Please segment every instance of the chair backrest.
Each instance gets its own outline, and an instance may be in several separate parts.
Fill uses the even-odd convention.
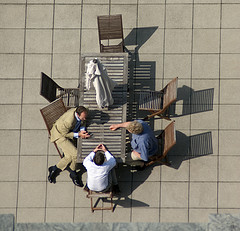
[[[58,87],[60,89],[62,88],[51,78],[44,73],[42,71],[41,76],[41,82],[40,95],[41,95],[50,102],[52,102],[57,99],[56,95],[57,93],[57,91]]]
[[[62,116],[67,110],[63,102],[62,98],[59,98],[47,106],[41,109],[40,110],[41,113],[45,122],[47,129],[50,135],[50,131],[52,127],[56,120]]]
[[[176,137],[175,122],[173,121],[165,128],[162,136],[164,144],[163,150],[162,154],[164,158],[170,150],[176,143]]]
[[[163,111],[166,107],[167,109],[171,104],[177,100],[177,89],[178,81],[178,77],[175,78],[168,83],[162,91],[163,91]]]
[[[122,39],[123,41],[123,34],[122,19],[122,15],[107,15],[105,16],[99,16],[97,17],[98,25],[99,39],[99,43],[101,40],[118,39]]]

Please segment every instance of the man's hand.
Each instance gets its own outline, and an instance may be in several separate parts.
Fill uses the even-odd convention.
[[[88,138],[91,136],[85,131],[83,130],[78,133],[79,137],[83,138],[84,139]]]
[[[114,124],[110,126],[109,129],[113,131],[114,131],[119,128],[118,124]]]
[[[94,153],[95,152],[99,150],[101,150],[105,152],[107,151],[106,147],[102,144],[100,144],[94,149]]]

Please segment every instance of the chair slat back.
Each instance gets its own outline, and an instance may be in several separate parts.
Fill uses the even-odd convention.
[[[169,107],[169,105],[176,101],[177,99],[177,91],[178,77],[174,78],[171,82],[169,82],[163,90],[163,109]]]
[[[164,143],[163,156],[165,157],[169,151],[176,143],[176,133],[174,121],[170,123],[164,130],[163,139],[164,139]]]
[[[56,94],[58,88],[61,88],[55,81],[44,73],[42,71],[41,76],[41,82],[40,95],[41,95],[45,98],[50,102],[52,102],[57,99]]]
[[[50,131],[52,127],[56,120],[62,116],[67,110],[63,102],[62,98],[59,98],[47,106],[41,109],[40,110],[41,113],[45,122],[47,129],[50,135]]]
[[[98,22],[99,40],[118,39],[123,39],[123,34],[122,19],[122,15],[109,15],[105,16],[98,16],[97,18]]]

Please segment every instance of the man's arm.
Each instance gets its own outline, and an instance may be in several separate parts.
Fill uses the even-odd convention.
[[[110,130],[114,131],[119,128],[125,128],[132,122],[125,122],[118,124],[114,124],[110,126]]]
[[[92,151],[87,157],[86,156],[83,162],[83,164],[87,169],[88,164],[93,161],[93,159],[95,154],[96,153]]]

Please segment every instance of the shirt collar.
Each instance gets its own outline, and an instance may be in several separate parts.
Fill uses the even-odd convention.
[[[78,118],[76,111],[75,113],[75,117],[77,121],[81,121],[79,117]]]

